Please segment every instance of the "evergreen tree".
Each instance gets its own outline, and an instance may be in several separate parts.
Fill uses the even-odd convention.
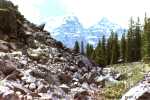
[[[93,51],[91,55],[91,59],[95,61],[96,61],[96,50],[93,49]]]
[[[111,62],[112,50],[112,46],[113,34],[114,34],[113,31],[112,31],[110,36],[107,41],[106,49],[107,53],[106,56],[107,54],[107,64],[108,66]]]
[[[74,51],[77,53],[81,52],[80,51],[80,49],[78,41],[76,41],[74,47]]]
[[[118,63],[120,53],[119,50],[118,37],[117,32],[116,34],[112,34],[112,49],[111,60],[111,64],[115,64]]]
[[[84,44],[82,40],[81,43],[81,54],[84,55],[85,54],[84,49]]]
[[[133,34],[134,30],[133,31],[134,27],[133,25],[134,23],[132,17],[130,20],[130,23],[127,35],[127,45],[126,43],[127,46],[126,59],[127,62],[132,62],[134,59],[134,52],[135,54],[134,49],[135,51],[134,47],[133,43],[135,42],[133,40],[134,36],[134,32]]]
[[[126,56],[126,45],[125,32],[122,36],[121,41],[121,56],[122,62],[125,62]]]
[[[97,64],[103,64],[102,51],[102,44],[100,40],[99,41],[99,42],[96,48],[95,49],[95,59],[94,59]]]
[[[103,64],[106,65],[107,63],[107,57],[106,46],[106,42],[105,35],[103,35],[102,40],[102,52]]]
[[[150,61],[150,17],[149,19],[145,19],[144,32],[144,39],[143,44],[144,42],[144,49],[143,47],[144,53],[144,60],[145,62]]]
[[[141,35],[140,22],[139,17],[136,23],[135,25],[133,21],[131,17],[130,24],[127,37],[127,61],[130,62],[137,61],[141,59]]]
[[[95,62],[101,65],[105,65],[103,66],[107,65],[107,61],[106,58],[107,60],[106,50],[106,46],[105,42],[106,44],[105,37],[104,35],[101,42],[101,40],[100,39],[97,46],[93,52],[92,54],[92,58],[96,61]]]
[[[87,57],[91,58],[93,50],[93,45],[92,45],[88,43],[86,47],[86,53]]]
[[[136,57],[135,61],[141,60],[141,34],[140,21],[139,17],[138,16],[135,28],[135,40],[134,41],[136,50],[135,48],[135,59]]]

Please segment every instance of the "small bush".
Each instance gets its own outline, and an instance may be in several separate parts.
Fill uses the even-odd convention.
[[[115,84],[112,86],[105,88],[103,91],[104,96],[109,99],[116,99],[117,97],[117,99],[121,98],[123,91],[124,93],[125,88],[126,88],[124,83],[122,82]]]

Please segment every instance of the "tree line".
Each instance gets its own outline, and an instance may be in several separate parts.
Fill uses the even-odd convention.
[[[88,43],[86,46],[85,55],[90,59],[94,60],[97,64],[106,65],[121,63],[132,62],[140,61],[142,60],[146,62],[149,62],[150,60],[150,18],[147,18],[146,14],[145,13],[144,25],[141,25],[139,17],[135,22],[132,17],[130,20],[128,31],[125,31],[122,35],[121,39],[118,38],[118,34],[117,33],[112,31],[110,36],[106,39],[104,35],[102,38],[103,39],[100,39],[96,47],[94,49],[93,45],[92,45]],[[82,54],[84,50],[83,43],[82,44],[81,49],[80,51],[80,46],[78,42],[76,40],[74,48],[75,52],[80,52],[82,49]]]

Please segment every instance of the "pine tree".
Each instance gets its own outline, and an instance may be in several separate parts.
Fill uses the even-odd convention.
[[[111,60],[111,64],[115,64],[118,63],[120,53],[119,50],[118,37],[117,32],[116,34],[112,34],[112,51]]]
[[[97,64],[103,64],[102,51],[102,44],[100,40],[99,41],[99,42],[96,48],[95,49],[95,59],[94,59]]]
[[[107,57],[107,64],[108,66],[111,62],[112,50],[112,44],[113,36],[112,35],[114,34],[112,30],[110,37],[107,39],[107,43],[106,47],[107,55],[106,53]]]
[[[107,57],[106,46],[106,42],[105,35],[103,35],[102,40],[102,52],[101,50],[102,54],[101,53],[103,60],[103,65],[106,65],[107,63]]]
[[[133,39],[134,37],[134,33],[132,32],[134,32],[133,28],[134,28],[133,24],[134,24],[132,17],[130,20],[130,23],[127,35],[127,45],[126,43],[127,46],[126,59],[127,62],[131,62],[135,59],[134,58],[135,53],[134,55],[135,51],[134,53],[135,48],[134,50],[134,44],[132,43],[134,43]]]
[[[125,32],[122,36],[121,41],[121,56],[122,62],[125,62],[126,56],[126,45]]]
[[[93,49],[93,51],[91,55],[91,59],[95,61],[96,61],[96,50]]]
[[[76,41],[74,47],[74,51],[77,53],[81,52],[80,51],[80,49],[78,41]]]
[[[150,61],[150,17],[149,19],[145,19],[144,32],[144,39],[143,44],[144,42],[144,49],[143,47],[144,51],[144,58],[143,58],[145,62],[146,62]]]
[[[84,49],[84,43],[85,42],[81,41],[81,54],[84,55],[85,54]]]
[[[139,17],[138,16],[135,28],[135,41],[134,39],[135,47],[135,59],[136,57],[135,61],[141,60],[141,34],[140,21]]]
[[[88,43],[86,47],[86,54],[88,58],[91,58],[93,50],[93,45],[92,45]]]
[[[127,36],[127,61],[130,62],[137,61],[141,59],[141,35],[140,22],[139,17],[136,23],[135,25],[134,22],[131,17],[130,24]]]

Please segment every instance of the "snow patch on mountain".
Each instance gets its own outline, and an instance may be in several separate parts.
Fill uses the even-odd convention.
[[[52,38],[53,37],[58,40],[62,42],[68,47],[73,48],[74,46],[75,41],[78,41],[80,44],[82,40],[84,43],[85,44],[89,43],[95,46],[96,46],[98,42],[102,37],[104,35],[105,35],[107,39],[110,35],[111,31],[117,32],[119,37],[120,38],[122,34],[126,29],[121,27],[120,25],[113,23],[106,18],[105,17],[100,20],[99,22],[88,28],[84,28],[82,24],[80,23],[79,19],[75,16],[67,16],[62,19],[62,21],[59,20],[59,26],[57,20],[57,26],[54,28],[48,29],[49,27],[46,28],[51,31]],[[49,24],[51,23],[50,21]]]

